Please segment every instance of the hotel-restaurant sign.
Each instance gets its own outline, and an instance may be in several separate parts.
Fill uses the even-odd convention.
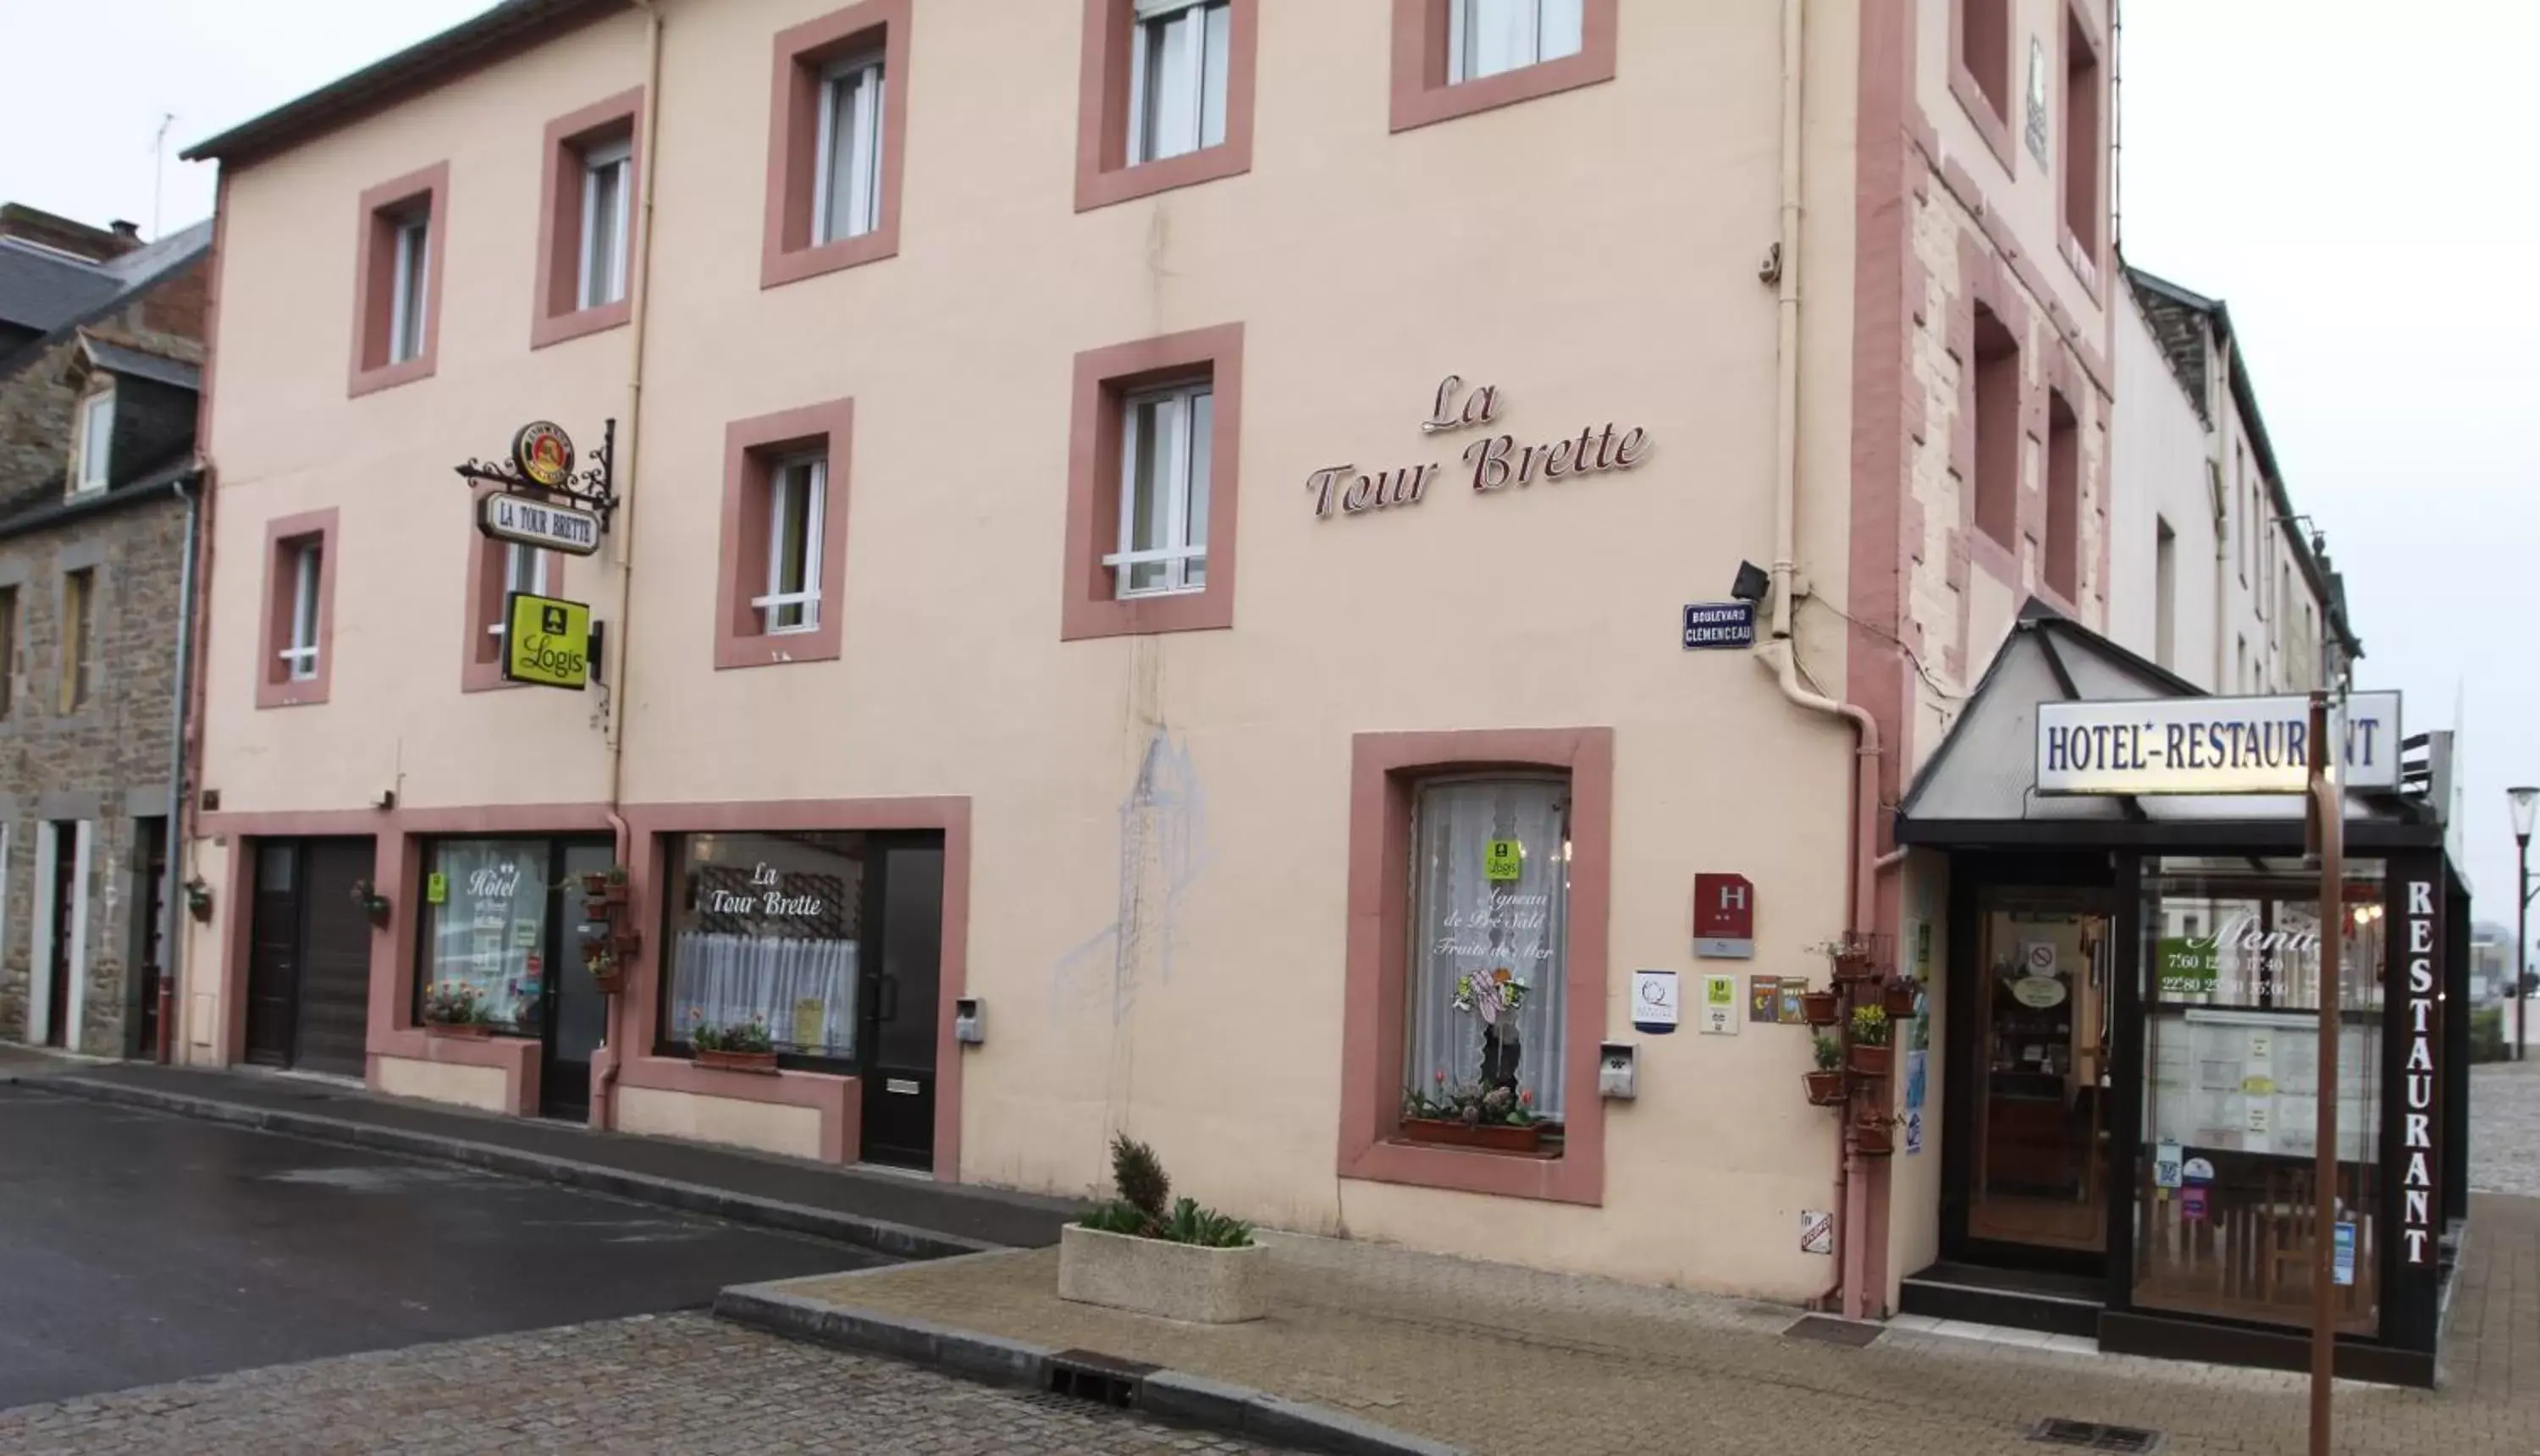
[[[1575,438],[1564,437],[1545,443],[1520,443],[1513,433],[1489,433],[1472,440],[1460,452],[1461,466],[1455,474],[1479,494],[1632,468],[1646,458],[1651,443],[1646,431],[1637,425],[1619,432],[1612,423],[1584,426]],[[1365,472],[1352,462],[1315,469],[1306,480],[1315,516],[1353,515],[1419,504],[1446,467],[1439,462]],[[1419,428],[1433,436],[1490,427],[1498,421],[1501,407],[1498,385],[1486,384],[1467,390],[1460,378],[1449,374],[1438,386],[1430,415]]]

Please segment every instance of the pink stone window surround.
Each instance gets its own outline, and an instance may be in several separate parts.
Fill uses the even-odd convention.
[[[361,194],[357,210],[356,276],[348,395],[355,397],[426,378],[435,373],[442,308],[450,165],[444,161],[372,187]],[[418,346],[410,358],[394,359],[392,352],[398,280],[399,223],[420,213],[426,221]]]
[[[853,399],[840,399],[732,423],[727,426],[715,624],[715,664],[717,670],[834,659],[841,656],[853,429]],[[802,630],[767,631],[768,613],[754,602],[768,593],[771,527],[776,508],[773,490],[778,468],[790,460],[814,456],[822,461],[824,478],[819,513],[816,625]]]
[[[1617,75],[1619,9],[1618,0],[1583,0],[1581,49],[1575,53],[1473,80],[1450,82],[1449,38],[1455,0],[1393,0],[1390,130],[1400,132],[1611,80]]]
[[[2042,578],[2046,589],[2070,608],[2080,600],[2081,474],[2080,418],[2066,394],[2060,390],[2049,390],[2048,427],[2045,455],[2046,477]]]
[[[531,348],[541,348],[626,323],[632,314],[633,261],[641,219],[638,201],[644,159],[640,156],[643,91],[639,86],[549,121],[542,137],[541,195]],[[628,149],[615,208],[625,218],[618,248],[626,285],[614,301],[584,307],[582,286],[586,241],[586,158],[614,145]]]
[[[1060,640],[1232,628],[1234,620],[1242,397],[1242,324],[1226,324],[1080,353],[1074,371]],[[1198,590],[1122,597],[1115,569],[1104,559],[1120,550],[1124,407],[1131,397],[1147,390],[1204,381],[1210,384],[1213,424],[1210,432],[1205,585]]]
[[[1230,0],[1223,141],[1142,164],[1130,161],[1131,74],[1137,24],[1135,0],[1084,0],[1081,51],[1075,208],[1081,213],[1167,190],[1249,173],[1252,163],[1260,0]]]
[[[893,256],[899,251],[912,0],[865,1],[781,31],[774,38],[760,285],[763,290]],[[881,56],[882,80],[877,206],[870,230],[817,244],[813,241],[823,97],[828,67],[869,52]]]
[[[474,489],[468,523],[469,535],[461,690],[470,693],[520,687],[502,676],[503,638],[492,629],[500,625],[510,586],[511,544],[488,536],[476,526],[482,500],[495,489],[481,484]],[[544,595],[564,595],[565,583],[564,555],[555,551],[535,551]]]
[[[2009,173],[2017,174],[2011,114],[2013,99],[2020,95],[2013,72],[2015,50],[2013,19],[2015,0],[1950,0],[1950,91],[1988,148]]]
[[[333,599],[338,561],[338,509],[328,508],[271,520],[265,530],[263,598],[254,706],[260,709],[312,706],[328,702],[331,690]],[[300,564],[304,550],[314,547],[318,553],[315,608],[315,669],[297,677],[285,651],[293,646],[296,628],[304,608]]]
[[[1603,1203],[1604,1108],[1596,1086],[1599,1043],[1604,1033],[1614,758],[1611,728],[1490,729],[1358,734],[1353,738],[1338,1173],[1351,1178],[1588,1205]],[[1446,775],[1565,772],[1570,780],[1571,855],[1566,948],[1568,1013],[1564,1049],[1565,1147],[1556,1158],[1409,1143],[1400,1137],[1408,1001],[1414,797],[1421,782]]]
[[[2106,103],[2101,58],[2103,51],[2096,26],[2078,0],[2066,0],[2061,12],[2062,61],[2057,81],[2063,98],[2062,158],[2064,175],[2060,183],[2059,244],[2066,261],[2097,301],[2102,299],[2104,217],[2104,109]]]
[[[2019,540],[2023,416],[2021,381],[2022,355],[2014,334],[1992,311],[1978,304],[1975,312],[1972,402],[1974,410],[1974,477],[1968,484],[1974,496],[1974,520],[1977,529],[2016,556]]]

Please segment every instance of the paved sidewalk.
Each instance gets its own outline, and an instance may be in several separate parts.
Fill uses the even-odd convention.
[[[570,1124],[494,1116],[439,1104],[385,1096],[344,1084],[251,1071],[228,1072],[44,1059],[0,1065],[0,1078],[37,1090],[176,1112],[372,1148],[439,1158],[869,1247],[899,1257],[937,1257],[982,1249],[1050,1246],[1077,1206],[1054,1200],[934,1182],[924,1177],[849,1168],[654,1138],[599,1133]]]
[[[2470,1153],[2470,1183],[2476,1190],[2540,1197],[2540,1055],[2529,1061],[2476,1066],[2471,1073],[2472,1136]]]
[[[1337,1409],[1385,1427],[1481,1452],[1740,1452],[2037,1453],[2027,1433],[2046,1417],[2153,1428],[2164,1434],[2163,1452],[2298,1453],[2305,1449],[2306,1383],[2297,1375],[1984,1342],[1890,1327],[1859,1351],[1786,1336],[1796,1310],[1341,1242],[1273,1234],[1274,1315],[1259,1324],[1213,1328],[1178,1324],[1056,1299],[1054,1250],[1020,1251],[765,1286],[839,1307],[992,1336],[1046,1350],[1087,1350]],[[2480,1452],[2529,1456],[2540,1441],[2540,1200],[2480,1196],[2455,1303],[2445,1390],[2431,1392],[2342,1382],[2337,1399],[2337,1449],[2356,1453]]]

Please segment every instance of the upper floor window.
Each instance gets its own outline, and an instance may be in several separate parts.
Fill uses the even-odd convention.
[[[717,556],[715,664],[718,669],[836,660],[842,652],[853,420],[853,400],[840,399],[728,423],[720,551]]]
[[[1118,551],[1104,559],[1113,570],[1120,597],[1200,590],[1205,588],[1214,403],[1212,385],[1203,382],[1126,396],[1123,402],[1121,509]]]
[[[1449,82],[1459,84],[1579,53],[1584,43],[1584,0],[1450,0],[1448,49]]]
[[[909,57],[913,0],[861,0],[842,9],[788,28],[775,35],[766,196],[759,285],[767,289],[896,255],[911,67]]]
[[[256,705],[259,709],[315,705],[329,701],[331,673],[328,643],[331,632],[337,512],[330,508],[267,521],[260,655],[262,664],[256,675]]]
[[[882,54],[877,51],[830,64],[822,73],[817,126],[812,244],[818,245],[871,233],[880,220],[884,73]]]
[[[583,178],[582,229],[578,298],[579,308],[590,309],[615,303],[626,297],[632,138],[594,146],[582,153]]]
[[[74,446],[72,487],[74,492],[88,492],[105,488],[108,482],[115,399],[111,386],[83,397],[79,404]]]
[[[63,580],[58,711],[64,714],[75,713],[88,705],[92,698],[94,669],[92,648],[96,569],[82,568],[67,573]]]
[[[1158,161],[1220,145],[1226,140],[1233,10],[1228,0],[1136,0],[1136,29],[1131,54],[1128,161],[1134,164]]]
[[[428,302],[428,283],[430,219],[428,209],[411,209],[391,219],[393,242],[393,268],[389,307],[388,364],[402,364],[418,358],[422,351]]]
[[[547,596],[549,553],[516,542],[504,544],[503,593],[506,598],[512,593]],[[498,641],[505,635],[508,610],[498,609],[485,630]]]
[[[356,396],[431,376],[437,354],[437,318],[445,238],[448,164],[442,163],[370,188],[361,195],[350,393]]]
[[[768,563],[766,592],[751,603],[762,613],[762,631],[767,634],[816,632],[820,622],[821,574],[827,471],[827,460],[818,454],[781,460],[770,469],[767,482]]]
[[[322,538],[310,537],[291,546],[291,596],[289,630],[285,646],[277,651],[288,680],[298,682],[315,681],[318,668],[319,586],[321,578]]]

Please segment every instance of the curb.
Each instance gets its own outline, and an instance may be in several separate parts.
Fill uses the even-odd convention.
[[[0,1077],[5,1083],[106,1103],[128,1106],[366,1149],[423,1157],[708,1215],[750,1226],[818,1237],[905,1260],[926,1260],[996,1251],[1002,1246],[888,1221],[440,1135],[381,1127],[310,1113],[266,1108],[58,1074]]]
[[[971,1380],[1039,1392],[1055,1390],[1061,1352],[1028,1344],[786,1293],[788,1282],[725,1287],[712,1304],[716,1317],[791,1339],[926,1365]],[[1461,1449],[1385,1427],[1330,1408],[1174,1370],[1157,1369],[1137,1377],[1126,1408],[1157,1419],[1341,1456],[1463,1456]]]

